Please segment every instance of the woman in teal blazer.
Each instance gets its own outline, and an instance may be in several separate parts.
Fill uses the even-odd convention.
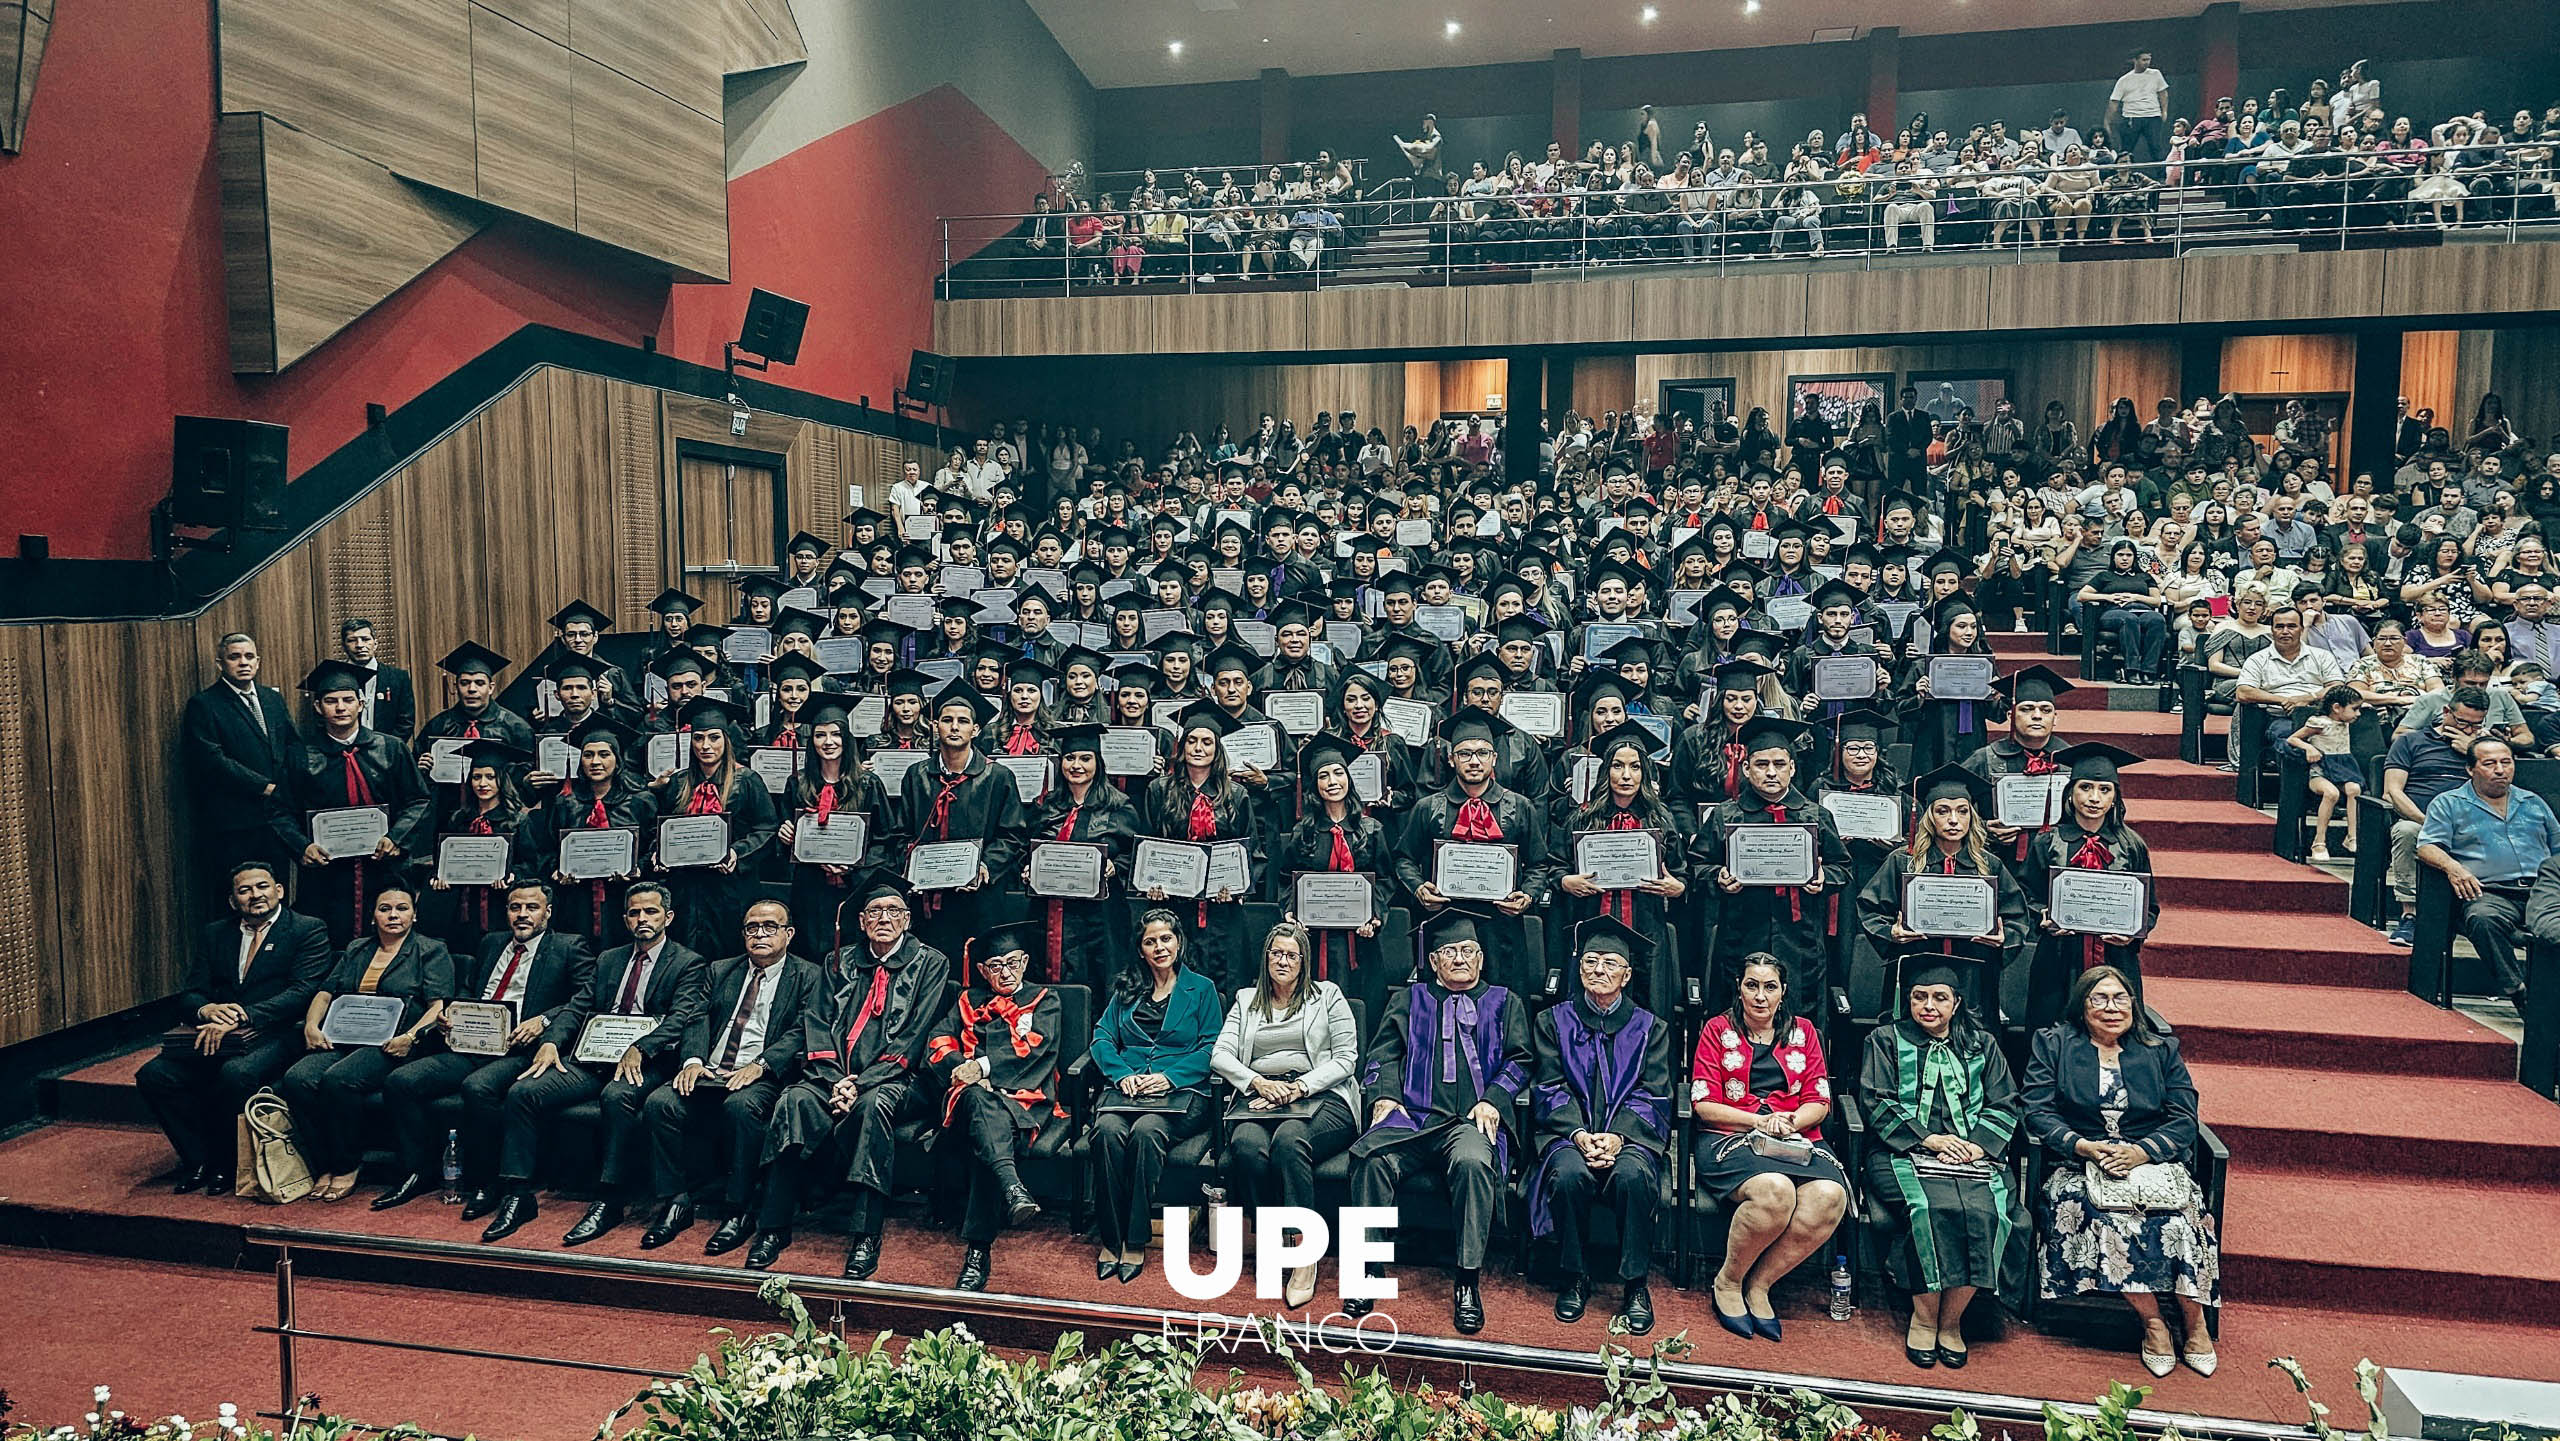
[[[1213,1117],[1210,1080],[1214,1045],[1224,1020],[1215,984],[1183,963],[1182,920],[1171,911],[1157,909],[1142,916],[1136,958],[1116,975],[1090,1051],[1102,1083],[1090,1146],[1099,1243],[1097,1277],[1129,1282],[1142,1273],[1150,1223],[1167,1156],[1174,1147],[1205,1130]]]

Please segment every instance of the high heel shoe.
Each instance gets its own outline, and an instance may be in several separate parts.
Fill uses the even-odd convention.
[[[1711,1292],[1711,1307],[1719,1324],[1729,1332],[1743,1339],[1756,1339],[1759,1335],[1747,1310],[1737,1313],[1726,1313],[1721,1304],[1721,1298]]]
[[[1907,1361],[1916,1368],[1927,1369],[1934,1368],[1938,1360],[1935,1329],[1930,1330],[1927,1345],[1918,1344],[1912,1339],[1919,1324],[1916,1319],[1906,1327],[1905,1352]]]
[[[1106,1251],[1097,1257],[1095,1267],[1097,1280],[1111,1280],[1119,1264],[1117,1254]]]

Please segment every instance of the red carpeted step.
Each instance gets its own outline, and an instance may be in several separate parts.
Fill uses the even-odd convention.
[[[2234,801],[2235,777],[2212,766],[2191,764],[2174,758],[2174,748],[2168,758],[2151,758],[2123,773],[2123,784],[2128,800],[2219,801],[2244,814],[2250,813]],[[2175,730],[2176,715],[2157,718],[2172,723],[2171,730]]]
[[[1987,637],[1990,647],[1995,654],[2006,657],[2019,656],[2042,656],[2048,654],[2048,638],[2045,630],[2037,629],[2022,633],[2011,633],[2003,629],[1995,629]]]
[[[2560,1309],[2560,1195],[2545,1187],[2462,1183],[2446,1178],[2418,1181],[2381,1177],[2326,1177],[2253,1170],[2235,1162],[2227,1188],[2223,1260],[2225,1292],[2262,1304],[2320,1304],[2357,1296],[2378,1310],[2492,1324],[2540,1322]]]
[[[2201,1061],[2191,1067],[2201,1098],[2202,1114],[2230,1147],[2235,1166],[2342,1176],[2363,1174],[2434,1183],[2544,1184],[2560,1183],[2560,1108],[2511,1081],[2459,1080],[2433,1076],[2339,1075],[2333,1071]],[[2372,1044],[2387,1050],[2395,1038],[2377,1035]],[[2340,1226],[2362,1226],[2362,1219],[2341,1217]]]
[[[2068,680],[2076,682],[2081,679],[2081,661],[2077,653],[2055,654],[2044,652],[2040,649],[2030,652],[2009,652],[1995,651],[1997,672],[2004,675],[2034,665],[2042,665]]]
[[[2145,977],[2174,977],[2267,982],[2295,986],[2401,990],[2406,986],[2409,953],[2390,947],[2380,933],[2344,916],[2216,910],[2172,906],[2166,909],[2144,947],[2142,961]]]
[[[46,1104],[51,1114],[65,1120],[144,1125],[152,1124],[152,1116],[133,1080],[140,1067],[157,1054],[158,1046],[152,1045],[62,1074],[49,1082],[51,1094]]]
[[[2154,848],[2153,870],[2163,910],[2184,906],[2217,911],[2298,912],[2324,916],[2343,914],[2348,883],[2317,868],[2285,861],[2270,854],[2211,851],[2164,851]]]
[[[2186,850],[2246,853],[2271,851],[2275,822],[2266,813],[2243,807],[2228,798],[2229,778],[2223,775],[2225,794],[2220,800],[2166,799],[2149,798],[2154,788],[2142,768],[2138,768],[2125,780],[2127,818],[2154,851]]]
[[[2326,1071],[2513,1081],[2518,1049],[2509,1039],[2457,1012],[2442,1010],[2406,992],[2161,976],[2146,978],[2145,999],[2175,1025],[2188,1060],[2288,1066]]]
[[[2117,745],[2149,760],[2175,760],[2180,740],[2178,716],[2150,711],[2072,710],[2056,726],[2064,742],[2099,741]],[[2208,717],[2207,730],[2217,733],[2227,730],[2228,717]],[[2233,779],[2223,773],[2224,795],[2230,794]],[[2004,727],[1994,729],[1995,734],[2004,733]]]

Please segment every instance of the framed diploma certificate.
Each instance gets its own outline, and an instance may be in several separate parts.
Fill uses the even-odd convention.
[[[512,1002],[456,999],[448,1004],[443,1015],[448,1049],[459,1054],[485,1056],[501,1056],[510,1049],[509,1034],[517,1023],[516,1008]]]
[[[1604,890],[1632,890],[1663,877],[1660,831],[1646,829],[1629,830],[1598,830],[1577,832],[1574,837],[1574,871],[1588,876]]]
[[[1223,738],[1231,768],[1238,769],[1252,768],[1267,772],[1275,770],[1279,763],[1278,730],[1271,724],[1255,724],[1241,727]]]
[[[1999,777],[1995,783],[1995,817],[2000,823],[2020,829],[2042,829],[2059,818],[2061,796],[2068,783],[2068,771],[2058,770],[2041,775],[2016,774]]]
[[[511,839],[503,836],[448,835],[439,842],[436,875],[449,886],[496,886],[508,875],[511,852]]]
[[[995,763],[1009,772],[1014,779],[1019,800],[1026,806],[1037,802],[1048,788],[1053,757],[1035,754],[1031,755],[1006,755],[994,757]]]
[[[1726,833],[1724,867],[1744,886],[1801,886],[1814,882],[1820,866],[1817,827],[1805,823],[1733,825]]]
[[[1230,622],[1234,638],[1256,654],[1268,658],[1276,652],[1276,628],[1267,622],[1238,618]]]
[[[579,749],[568,742],[564,736],[546,735],[537,738],[536,747],[537,754],[535,768],[544,773],[565,778],[578,775]]]
[[[405,1003],[400,997],[350,993],[335,995],[322,1020],[322,1035],[334,1045],[342,1047],[377,1046],[398,1033],[405,1011]]]
[[[1323,627],[1324,639],[1344,662],[1357,657],[1366,639],[1366,630],[1358,622],[1327,619]]]
[[[669,869],[715,866],[727,858],[730,846],[729,820],[725,815],[679,815],[660,820],[657,831],[657,862],[662,868]]]
[[[1517,891],[1517,850],[1514,845],[1435,840],[1431,881],[1444,897],[1459,901],[1501,901]]]
[[[1099,740],[1099,751],[1104,773],[1111,776],[1142,776],[1151,773],[1159,753],[1157,732],[1147,727],[1115,726],[1106,729]]]
[[[731,664],[754,664],[760,662],[774,650],[773,632],[767,627],[746,626],[732,629],[723,637],[721,651],[723,660]]]
[[[1293,880],[1292,913],[1300,923],[1314,930],[1355,930],[1376,919],[1375,886],[1371,876],[1358,873],[1326,872],[1299,872]]]
[[[974,883],[981,865],[981,843],[974,840],[920,843],[909,852],[905,874],[909,886],[918,891],[953,890]]]
[[[1772,597],[1766,602],[1764,609],[1772,624],[1780,630],[1790,632],[1801,631],[1811,617],[1811,604],[1801,596]]]
[[[2057,928],[2075,934],[2141,936],[2147,928],[2152,877],[2143,873],[2065,868],[2052,872],[2047,914]]]
[[[1994,657],[1969,655],[1940,655],[1929,659],[1926,673],[1932,699],[1944,701],[1979,701],[1988,699],[1995,669]]]
[[[1181,727],[1181,714],[1195,702],[1194,698],[1156,699],[1150,703],[1149,714],[1151,722],[1156,728],[1168,732],[1175,732]]]
[[[367,857],[374,853],[379,842],[387,837],[390,823],[388,810],[379,806],[356,806],[321,810],[310,813],[309,824],[312,840],[326,858],[332,861]]]
[[[1542,740],[1552,739],[1563,732],[1565,721],[1565,696],[1552,692],[1506,691],[1500,703],[1498,713],[1501,718],[1523,732]]]
[[[1208,846],[1208,864],[1203,893],[1213,896],[1222,891],[1237,899],[1247,897],[1252,887],[1250,846],[1241,840],[1215,842]]]
[[[1775,534],[1767,530],[1746,530],[1740,533],[1740,553],[1745,559],[1760,560],[1773,556],[1776,548]]]
[[[864,813],[853,811],[835,811],[821,825],[815,812],[803,811],[794,818],[793,860],[801,863],[846,866],[858,865],[868,850],[868,821]]]
[[[592,829],[574,829],[561,833],[558,869],[574,881],[608,880],[628,875],[637,869],[637,831],[626,826]]]
[[[1869,698],[1876,693],[1878,676],[1877,662],[1870,655],[1817,657],[1813,666],[1813,686],[1815,698],[1822,701],[1851,701]]]
[[[1049,841],[1032,846],[1026,868],[1026,883],[1031,893],[1046,898],[1092,900],[1103,898],[1106,849],[1098,844]]]
[[[1169,608],[1149,608],[1142,613],[1142,635],[1150,645],[1167,634],[1187,633],[1190,629],[1188,620],[1181,610]]]
[[[431,763],[429,777],[431,783],[443,785],[461,784],[467,777],[470,762],[461,749],[471,742],[461,738],[439,738],[431,741],[429,746]]]
[[[936,600],[932,595],[913,593],[897,593],[884,598],[881,613],[883,617],[914,630],[931,632],[937,616]]]
[[[944,596],[951,597],[970,595],[986,586],[986,575],[983,567],[947,565],[941,569],[937,578]]]
[[[1133,853],[1131,891],[1143,896],[1161,890],[1167,897],[1196,898],[1206,893],[1210,856],[1206,846],[1154,838],[1141,838]]]
[[[755,747],[749,754],[749,767],[766,785],[769,793],[780,793],[786,789],[798,766],[800,753],[796,747],[782,746]]]
[[[1363,805],[1373,804],[1384,798],[1387,792],[1386,770],[1383,755],[1373,751],[1351,757],[1348,767],[1354,798]]]
[[[860,636],[827,636],[814,642],[814,655],[830,674],[843,675],[859,672],[867,658],[867,640]]]
[[[863,740],[875,737],[880,733],[886,718],[886,695],[868,695],[852,699],[847,714],[852,735]]]
[[[1979,876],[1915,874],[1905,879],[1900,911],[1902,927],[1926,936],[1964,938],[1997,933],[2000,928],[1995,884],[1991,879]]]
[[[684,736],[674,733],[649,736],[647,742],[646,769],[651,776],[671,775],[682,763]]]
[[[1433,708],[1428,703],[1398,698],[1388,698],[1381,701],[1381,715],[1389,729],[1410,744],[1419,745],[1427,744],[1434,734],[1435,716]]]
[[[576,1042],[572,1059],[591,1064],[613,1064],[640,1039],[656,1029],[659,1019],[649,1016],[595,1015],[588,1020]]]
[[[1320,691],[1269,691],[1260,697],[1261,709],[1292,736],[1305,736],[1322,730],[1324,722],[1324,697]]]
[[[1899,797],[1890,793],[1866,794],[1835,792],[1822,796],[1820,804],[1831,814],[1841,838],[1899,843],[1904,838]]]
[[[1407,549],[1430,546],[1434,540],[1433,523],[1427,519],[1400,519],[1395,522],[1393,533],[1394,544]]]
[[[1582,659],[1597,663],[1606,651],[1623,640],[1642,636],[1643,632],[1640,626],[1623,623],[1591,622],[1584,627],[1582,637]]]
[[[886,748],[872,751],[864,760],[885,789],[893,795],[901,789],[905,774],[926,760],[926,752],[920,749]]]
[[[1463,639],[1467,629],[1467,613],[1456,605],[1423,605],[1415,610],[1415,624],[1417,629],[1444,642],[1454,644]]]

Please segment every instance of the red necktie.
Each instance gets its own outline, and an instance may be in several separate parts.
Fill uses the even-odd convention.
[[[690,815],[722,814],[721,794],[717,785],[709,781],[700,781],[692,788],[686,806],[686,813]]]
[[[1739,742],[1723,746],[1725,762],[1724,775],[1721,785],[1724,799],[1733,799],[1738,793],[1742,769],[1745,758],[1745,747]]]
[[[350,746],[342,752],[347,803],[351,806],[368,806],[374,803],[373,793],[360,768],[354,747]],[[368,911],[366,891],[366,864],[361,857],[351,865],[353,914],[359,924]]]
[[[1789,902],[1790,920],[1800,922],[1802,918],[1800,887],[1781,887]],[[1782,805],[1772,803],[1767,807],[1772,822],[1783,824],[1787,821],[1786,808]]]
[[[1632,929],[1635,924],[1632,889],[1604,892],[1602,912],[1613,916]],[[1616,831],[1642,829],[1642,820],[1634,811],[1621,809],[1613,814],[1607,828]]]
[[[930,822],[937,840],[949,840],[950,814],[958,790],[968,779],[967,772],[958,773],[944,772],[939,775],[939,788],[931,810]],[[924,914],[930,917],[938,914],[945,893],[938,891],[923,893],[920,902]]]
[[[798,743],[796,732],[796,722],[784,724],[777,732],[772,744],[776,746],[796,747]]]
[[[469,740],[474,740],[480,738],[480,730],[476,720],[467,723],[462,738]]]
[[[844,1061],[848,1074],[854,1073],[854,1046],[867,1027],[884,1009],[890,974],[886,966],[874,966],[871,984],[846,1036],[844,1051]]]
[[[591,921],[598,935],[602,935],[608,922],[607,909],[607,882],[600,878],[590,882]],[[606,829],[611,825],[604,798],[600,795],[594,799],[582,828],[593,829]]]
[[[1942,856],[1942,875],[1953,876],[1955,872],[1954,854],[1948,853]],[[1946,938],[1941,942],[1942,954],[1953,955],[1955,950],[1954,938]]]
[[[836,788],[835,784],[821,784],[818,788],[814,809],[817,824],[823,829],[835,811],[835,798]]]
[[[1046,948],[1046,980],[1054,982],[1060,981],[1063,963],[1064,900],[1052,898],[1048,903],[1049,919]],[[1073,804],[1068,809],[1055,837],[1058,842],[1071,842],[1082,804]]]
[[[1503,840],[1503,834],[1489,805],[1480,798],[1471,798],[1462,803],[1452,824],[1452,838],[1463,842],[1496,843]]]
[[[475,901],[480,925],[483,930],[489,929],[489,911],[492,887],[478,887]],[[477,836],[490,836],[495,833],[485,815],[475,815],[466,827],[467,833]]]
[[[1327,861],[1327,870],[1339,873],[1349,873],[1355,871],[1356,865],[1343,825],[1337,823],[1331,829],[1331,840]],[[1329,980],[1329,944],[1330,932],[1318,931],[1317,980]]]
[[[2072,869],[2105,870],[2111,867],[2113,859],[2112,851],[2098,834],[2093,832],[2074,850],[2067,863]],[[2091,969],[2105,963],[2104,944],[2099,936],[2093,934],[2083,936],[2083,970]]]
[[[497,1001],[504,999],[526,955],[526,944],[518,940],[513,945],[506,965],[490,998]]]
[[[627,962],[624,986],[615,1008],[616,1014],[627,1016],[635,1013],[640,997],[641,984],[644,967],[644,957],[635,945]]]
[[[1031,724],[1027,722],[1017,722],[1006,742],[1006,753],[1011,756],[1020,756],[1036,754],[1040,743],[1038,737]]]
[[[1214,839],[1216,832],[1215,807],[1205,793],[1194,793],[1187,820],[1188,838],[1195,843],[1206,843]],[[1197,924],[1205,931],[1208,924],[1208,901],[1205,893],[1198,904]]]

